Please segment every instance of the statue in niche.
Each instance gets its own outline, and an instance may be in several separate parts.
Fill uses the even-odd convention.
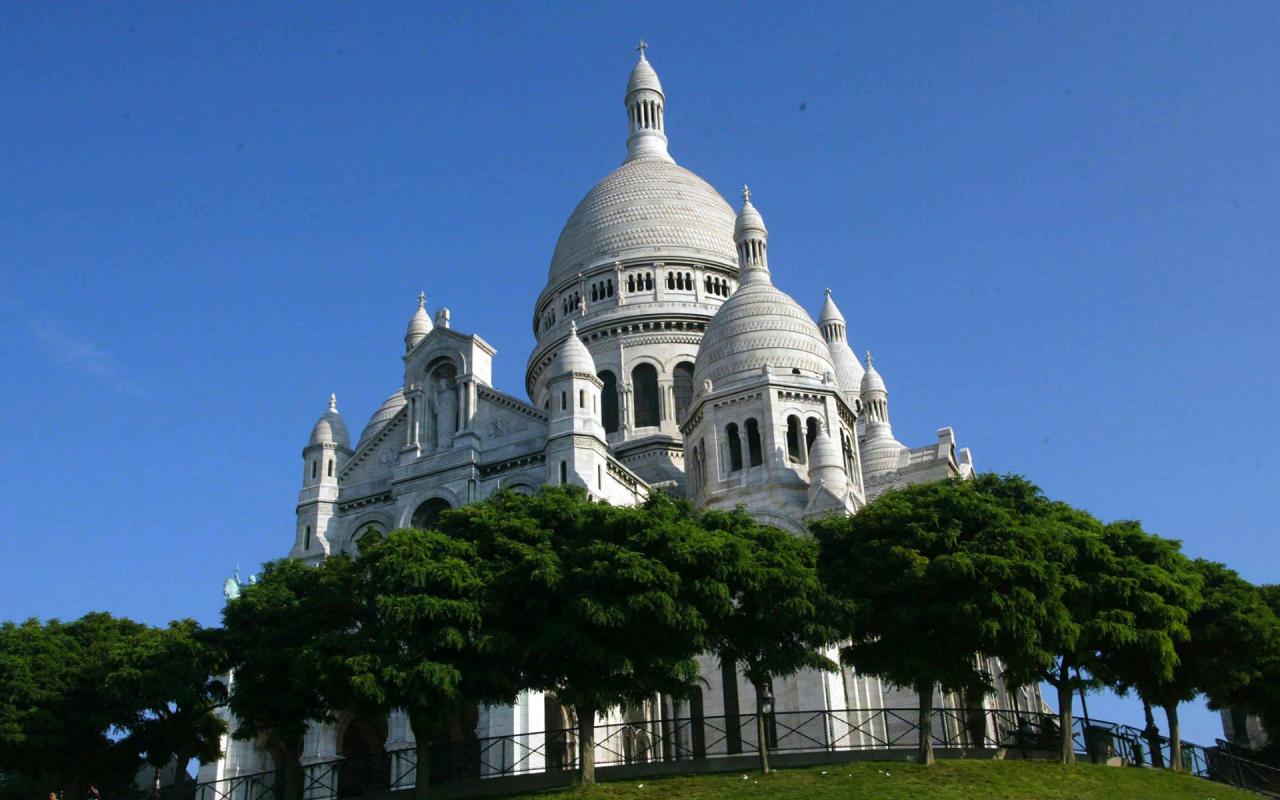
[[[457,402],[456,389],[450,385],[451,381],[445,377],[440,377],[435,384],[436,391],[434,400],[435,410],[434,428],[436,435],[436,446],[441,449],[449,446],[456,431],[458,406]]]

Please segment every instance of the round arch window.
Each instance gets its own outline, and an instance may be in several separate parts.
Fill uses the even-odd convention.
[[[411,527],[415,529],[429,528],[435,523],[442,512],[451,508],[448,502],[440,498],[432,498],[421,504],[414,512],[411,519]]]

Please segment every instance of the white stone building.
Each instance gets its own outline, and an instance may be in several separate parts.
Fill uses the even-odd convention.
[[[368,531],[428,525],[441,510],[484,499],[502,488],[531,492],[544,484],[574,484],[613,504],[634,504],[656,489],[684,494],[703,507],[745,507],[765,522],[803,535],[805,520],[828,514],[851,514],[888,487],[969,474],[973,464],[948,427],[939,429],[936,442],[910,449],[892,436],[886,383],[867,356],[865,369],[850,348],[845,320],[828,291],[817,322],[775,283],[799,272],[793,264],[770,265],[766,225],[746,190],[738,213],[708,184],[669,155],[662,85],[642,51],[626,85],[626,158],[573,209],[555,246],[545,287],[531,309],[536,344],[527,362],[525,398],[492,385],[493,348],[478,335],[453,329],[447,308],[430,317],[421,294],[404,338],[402,382],[376,410],[353,443],[333,396],[303,450],[303,478],[290,557],[316,562],[333,553],[351,552]],[[800,673],[773,686],[778,712],[912,707],[915,697],[846,670],[843,674]],[[755,710],[753,687],[709,656],[702,658],[706,683],[699,703],[659,697],[641,707],[613,711],[610,719],[652,724],[674,718],[730,716]],[[537,747],[542,731],[566,726],[572,711],[532,692],[513,707],[478,709],[473,718],[458,721],[457,736],[479,739],[511,735]],[[412,735],[404,718],[318,727],[307,740],[308,765],[411,746]],[[266,768],[270,758],[247,743],[229,742],[225,759],[200,771],[202,782]],[[818,740],[838,741],[858,719],[831,718],[811,732]],[[537,771],[553,756],[549,744],[522,766]],[[1035,692],[1022,696],[1022,709],[1041,709]],[[1005,693],[983,702],[1010,706]],[[865,744],[871,727],[848,740]]]

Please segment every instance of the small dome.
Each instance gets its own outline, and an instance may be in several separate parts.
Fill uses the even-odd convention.
[[[640,57],[629,77],[626,93],[628,97],[636,91],[649,90],[662,94],[662,88],[657,73],[646,59],[642,49]]]
[[[762,217],[750,201],[750,189],[744,185],[743,190],[744,204],[735,221],[734,236],[735,242],[739,242],[747,236],[754,233],[767,239],[767,231]]]
[[[820,480],[827,489],[837,494],[842,494],[847,487],[848,477],[845,471],[842,450],[834,438],[823,426],[809,450],[809,474],[811,483],[816,483]]]
[[[596,372],[594,361],[589,351],[579,338],[577,334],[576,323],[571,321],[569,333],[560,347],[552,364],[549,375],[553,378],[569,373],[586,373],[594,376]]]
[[[386,399],[373,414],[361,434],[357,445],[357,449],[370,439],[376,436],[407,404],[407,400],[404,395],[402,389],[398,389]]]
[[[767,367],[784,378],[798,376],[822,382],[828,373],[836,373],[827,344],[809,315],[795,300],[774,286],[763,258],[741,269],[739,287],[720,307],[707,326],[695,362],[694,387],[704,387],[708,380],[718,388],[737,381],[756,377]],[[765,237],[763,220],[751,204],[749,190],[744,186],[744,204],[735,228],[744,236],[734,235],[739,242],[748,239],[763,244]]]
[[[349,448],[349,435],[347,427],[336,406],[336,395],[331,395],[328,409],[315,424],[310,436],[308,446],[330,443],[345,448]]]
[[[411,349],[431,332],[433,326],[425,308],[425,294],[420,292],[418,299],[418,306],[408,325],[405,338],[407,351]]]
[[[878,372],[874,367],[871,355],[868,351],[866,368],[860,383],[860,393],[865,395],[869,392],[877,391],[887,393],[886,385]]]
[[[837,323],[841,325],[845,325],[846,321],[843,315],[833,300],[831,291],[829,288],[825,290],[825,300],[819,316],[818,323],[821,328],[831,323]]]

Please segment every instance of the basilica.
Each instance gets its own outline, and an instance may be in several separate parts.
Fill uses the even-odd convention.
[[[774,283],[799,268],[770,262],[766,223],[745,186],[737,211],[710,185],[669,154],[664,89],[642,48],[625,88],[626,152],[621,164],[596,184],[569,215],[552,253],[545,286],[529,311],[536,343],[528,358],[523,391],[506,391],[492,384],[494,349],[479,334],[455,329],[445,307],[432,312],[421,294],[409,320],[400,357],[404,376],[354,438],[332,395],[302,450],[302,482],[290,558],[316,562],[331,554],[355,552],[361,537],[375,531],[428,526],[442,510],[485,499],[501,489],[532,493],[545,484],[571,484],[613,504],[635,504],[656,490],[685,496],[701,508],[745,508],[760,520],[802,535],[807,519],[854,512],[888,488],[971,473],[972,461],[949,427],[938,428],[935,441],[909,447],[893,436],[887,383],[868,353],[862,362],[855,354],[846,321],[829,290],[816,318]],[[774,683],[774,705],[781,712],[914,707],[915,695],[846,669],[836,673],[804,672]],[[689,700],[656,695],[648,702],[612,711],[600,724],[730,716],[757,707],[752,686],[710,654],[702,658],[702,694]],[[414,743],[406,718],[383,720],[344,719],[314,728],[307,738],[304,766],[402,751]],[[471,738],[528,737],[571,726],[572,713],[550,696],[529,692],[512,707],[480,708],[458,725],[458,735]],[[271,755],[249,743],[228,740],[224,759],[201,769],[201,782],[271,769]],[[1036,692],[1001,692],[975,701],[988,707],[1041,708]],[[844,733],[827,724],[814,736],[873,735],[876,727],[849,718]],[[546,748],[524,768],[544,769],[550,756]],[[397,786],[413,785],[410,769]]]

